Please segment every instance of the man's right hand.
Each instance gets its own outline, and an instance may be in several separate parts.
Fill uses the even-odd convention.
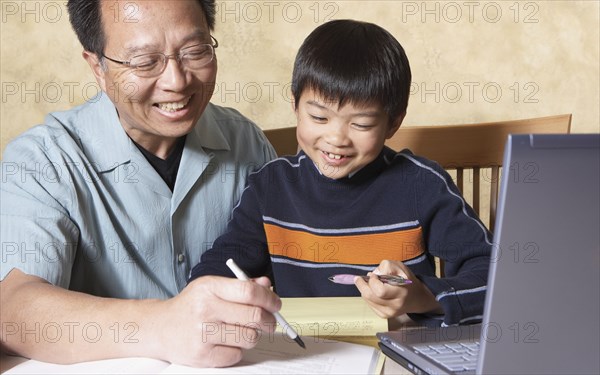
[[[157,332],[158,350],[162,350],[162,359],[175,363],[197,367],[222,367],[232,365],[240,361],[242,357],[242,349],[248,349],[255,346],[262,331],[270,333],[274,331],[276,323],[272,313],[281,309],[281,299],[269,289],[271,283],[267,277],[261,277],[251,282],[215,276],[205,276],[193,281],[177,296],[164,302],[163,306],[155,311],[156,326],[161,327]]]
[[[121,357],[150,357],[175,363],[199,367],[220,367],[235,364],[241,359],[242,350],[256,345],[260,331],[273,332],[275,327],[275,319],[271,313],[280,310],[281,300],[269,289],[270,283],[267,277],[262,277],[252,282],[213,276],[202,277],[189,284],[180,294],[168,300],[129,300],[99,297],[67,290],[50,284],[41,278],[23,273],[17,269],[13,269],[0,284],[0,297],[2,336],[2,350],[26,357],[48,362],[64,364]]]

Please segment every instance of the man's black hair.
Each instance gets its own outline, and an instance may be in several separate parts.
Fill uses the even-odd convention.
[[[67,7],[71,24],[80,42],[85,50],[99,55],[103,54],[106,41],[102,24],[101,4],[101,0],[68,0]],[[214,0],[197,0],[201,6],[210,31],[214,30],[216,10]]]

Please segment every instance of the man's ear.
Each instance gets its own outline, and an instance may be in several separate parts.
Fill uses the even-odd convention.
[[[106,92],[106,72],[102,65],[100,58],[96,54],[85,50],[81,53],[83,57],[89,65],[95,77],[97,82],[102,90],[102,91]]]
[[[406,111],[401,114],[394,120],[392,121],[391,126],[386,136],[386,139],[389,139],[394,136],[394,135],[398,130],[402,123],[406,115]]]

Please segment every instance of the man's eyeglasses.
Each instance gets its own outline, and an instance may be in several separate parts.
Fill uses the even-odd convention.
[[[168,55],[159,52],[141,55],[132,57],[129,61],[121,61],[110,58],[103,54],[102,57],[112,62],[127,66],[133,70],[133,73],[139,77],[148,78],[159,76],[165,69],[169,59],[174,59],[188,69],[193,70],[201,68],[212,62],[215,54],[215,50],[218,46],[218,42],[211,34],[212,44],[200,44],[184,48],[178,54]]]

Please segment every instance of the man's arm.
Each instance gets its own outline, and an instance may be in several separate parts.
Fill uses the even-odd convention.
[[[37,277],[26,274],[14,268],[0,284],[1,334],[2,347],[10,352],[39,360],[58,363],[67,363],[132,356],[149,357],[197,367],[217,367],[231,365],[241,360],[241,349],[253,347],[257,341],[258,329],[272,332],[276,321],[270,313],[279,310],[281,303],[277,296],[268,289],[269,279],[262,278],[253,283],[217,277],[204,277],[192,283],[177,296],[168,300],[123,300],[97,297],[56,287]]]

